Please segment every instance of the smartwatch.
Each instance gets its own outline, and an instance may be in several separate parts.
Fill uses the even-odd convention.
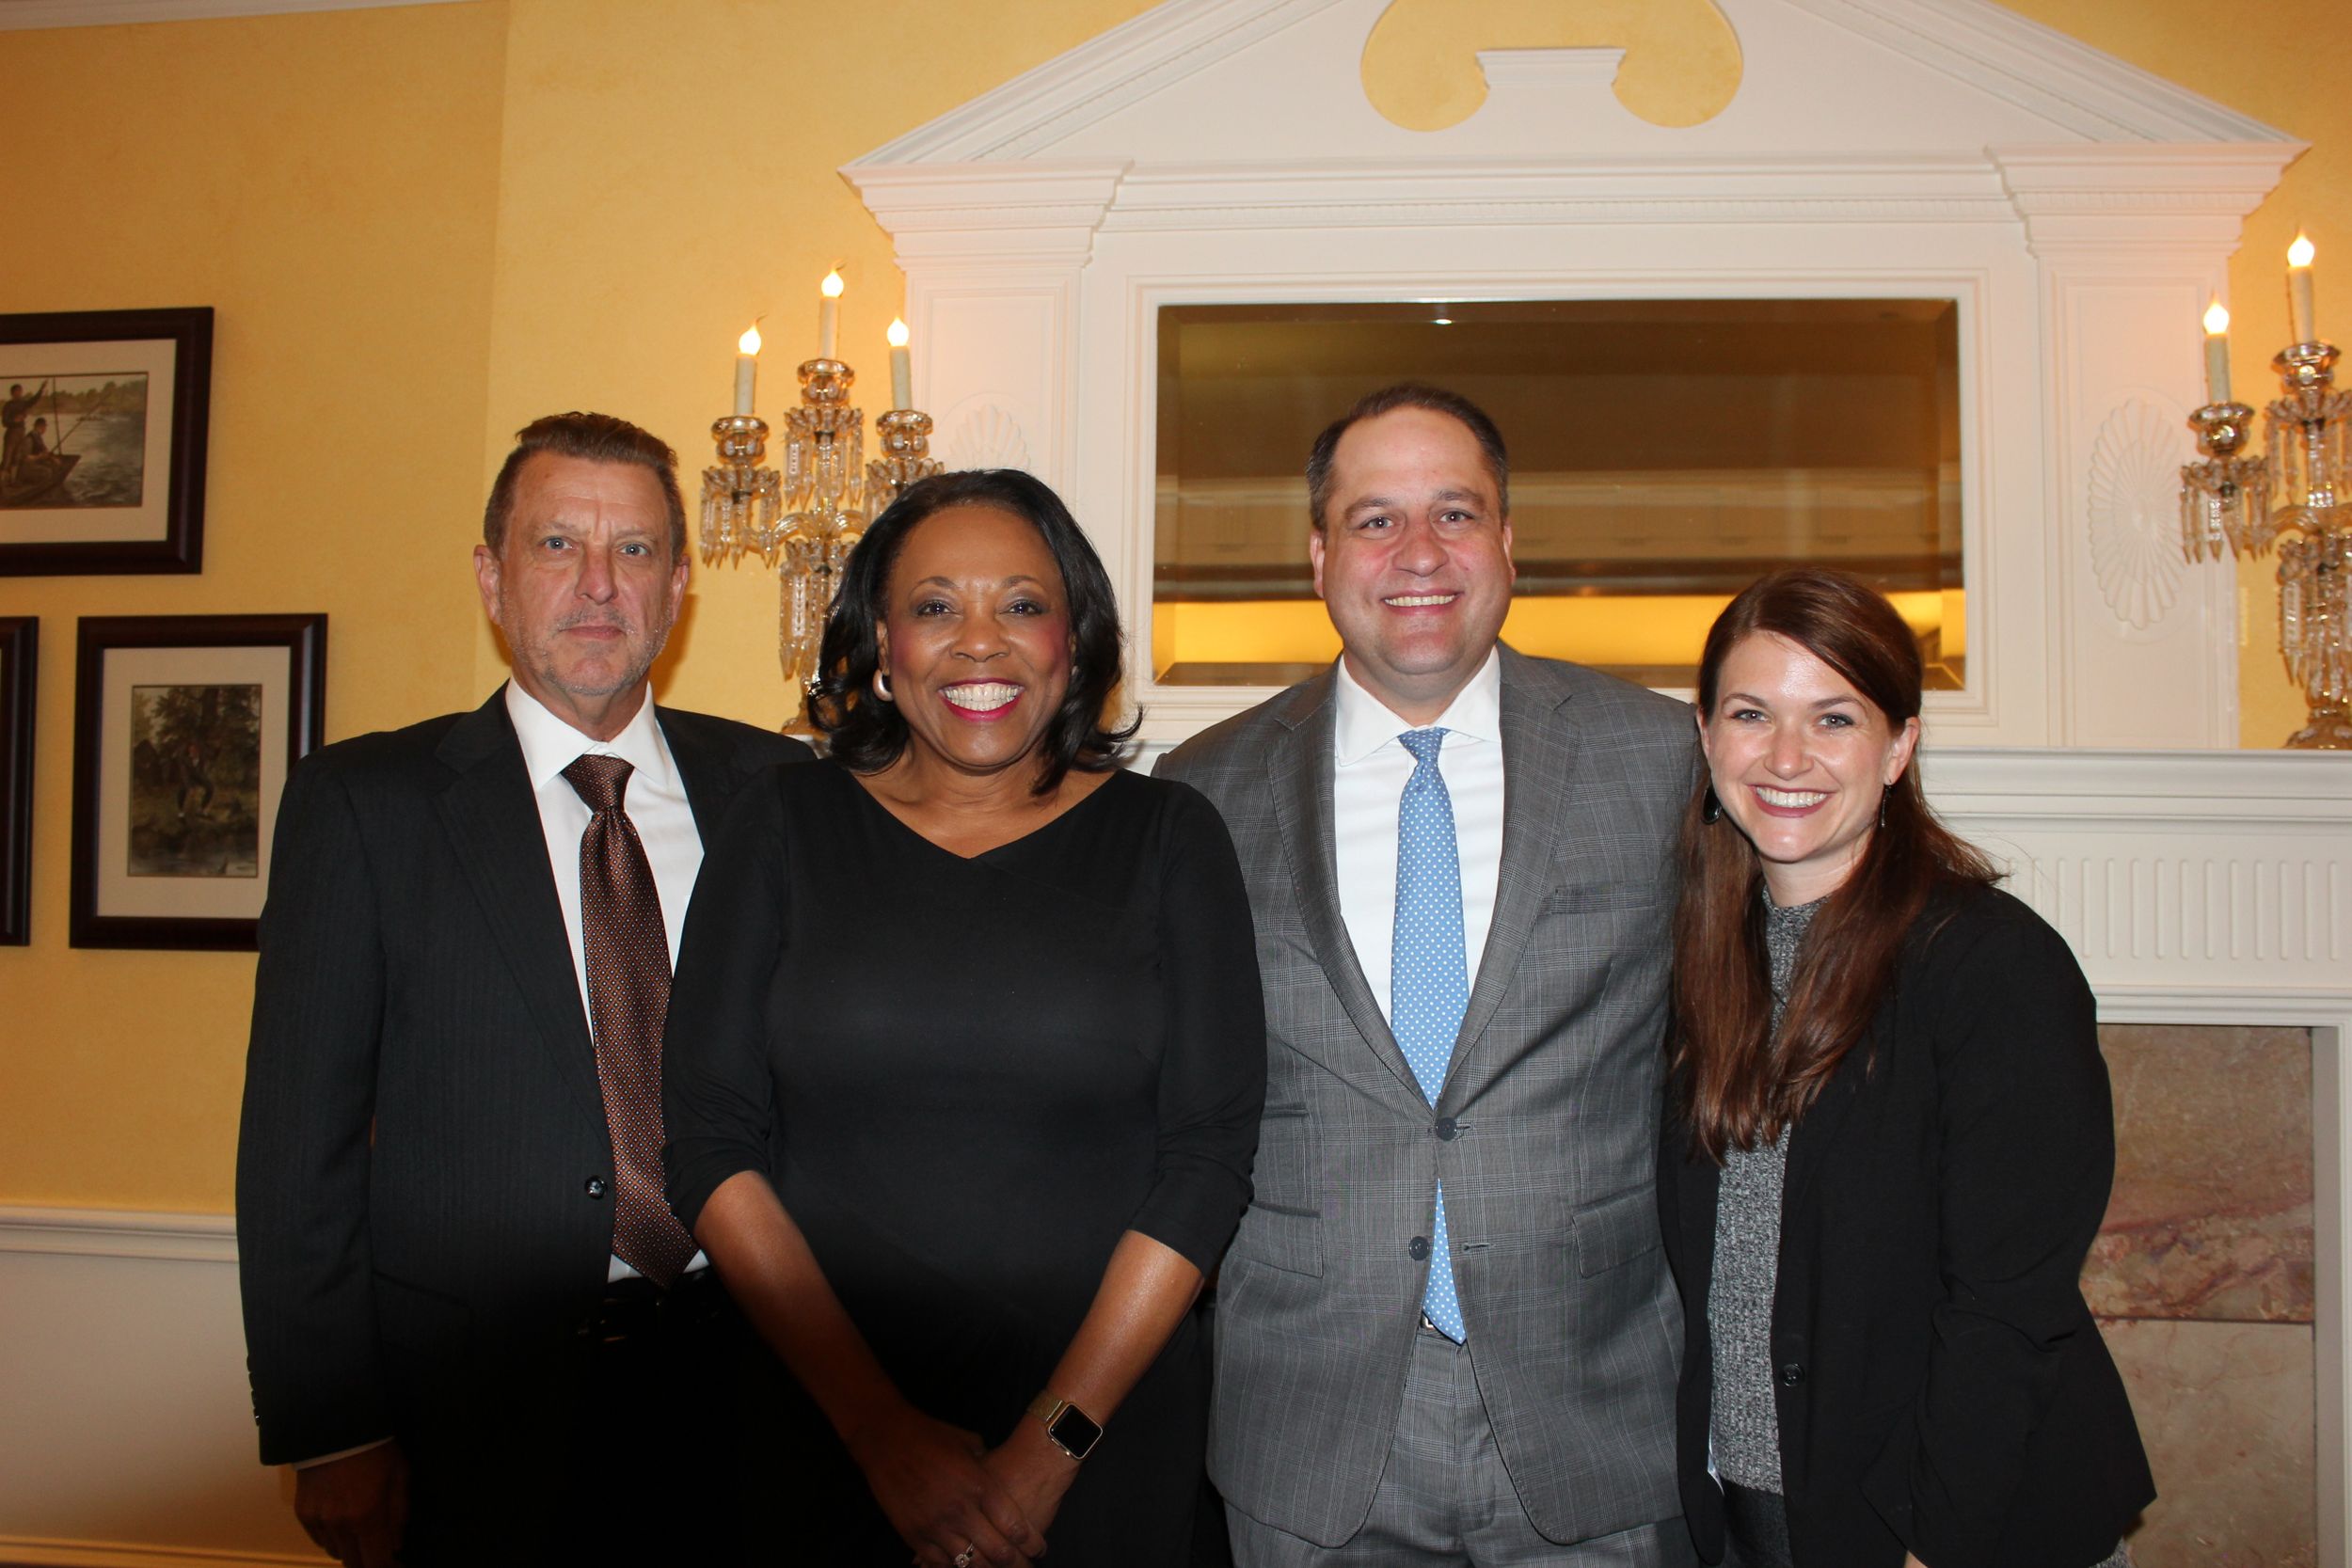
[[[1069,1402],[1041,1391],[1028,1405],[1026,1413],[1041,1421],[1051,1441],[1074,1462],[1084,1460],[1103,1436],[1103,1426]]]

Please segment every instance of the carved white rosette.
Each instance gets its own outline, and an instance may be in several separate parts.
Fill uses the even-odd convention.
[[[2093,440],[2089,480],[2088,530],[2093,573],[2105,601],[2114,614],[2137,631],[2144,631],[2166,617],[2178,596],[2184,565],[2178,516],[2181,465],[2189,454],[2181,435],[2181,418],[2137,397],[2112,410]]]

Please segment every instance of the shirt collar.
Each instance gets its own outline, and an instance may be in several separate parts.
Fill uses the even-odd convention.
[[[1358,764],[1407,730],[1420,727],[1441,727],[1469,740],[1500,741],[1500,652],[1492,651],[1431,726],[1415,726],[1401,718],[1354,678],[1343,657],[1336,662],[1335,762],[1343,767]]]
[[[534,793],[544,788],[582,753],[618,756],[633,765],[632,782],[667,791],[675,785],[674,765],[655,715],[655,707],[649,689],[628,725],[609,742],[593,739],[553,713],[511,679],[505,689],[506,706],[522,750],[526,768]]]

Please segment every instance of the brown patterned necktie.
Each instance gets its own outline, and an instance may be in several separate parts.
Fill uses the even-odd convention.
[[[594,814],[580,844],[582,935],[596,1066],[615,1164],[616,1208],[612,1252],[665,1290],[675,1283],[693,1255],[694,1243],[672,1212],[663,1195],[660,1052],[672,972],[659,893],[644,846],[621,803],[633,765],[616,756],[584,754],[564,768],[564,776]]]

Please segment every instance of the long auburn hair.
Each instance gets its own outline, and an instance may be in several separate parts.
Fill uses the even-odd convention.
[[[1780,1028],[1773,1032],[1760,857],[1731,819],[1705,820],[1711,782],[1704,770],[1682,815],[1680,894],[1676,914],[1670,1061],[1678,1103],[1693,1148],[1720,1164],[1728,1149],[1759,1148],[1797,1122],[1867,1032],[1888,990],[1911,930],[1938,889],[1992,884],[1998,875],[1982,855],[1938,822],[1925,800],[1917,750],[1884,799],[1883,818],[1850,875],[1815,914],[1797,961]],[[1894,733],[1920,712],[1923,673],[1916,641],[1892,606],[1881,594],[1836,571],[1802,565],[1770,573],[1735,597],[1710,628],[1700,665],[1696,703],[1702,722],[1714,716],[1723,667],[1735,646],[1756,633],[1777,633],[1820,659],[1879,710]]]

